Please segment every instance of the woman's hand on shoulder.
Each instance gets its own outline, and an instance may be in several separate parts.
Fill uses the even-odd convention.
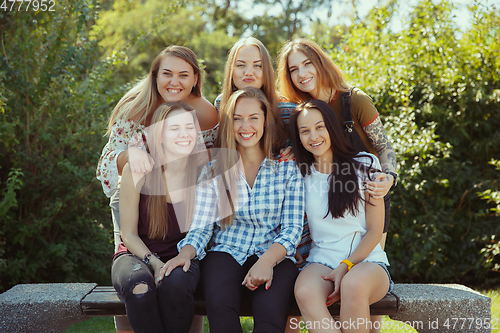
[[[365,192],[369,194],[372,198],[378,199],[383,198],[389,191],[393,184],[393,176],[382,172],[377,174],[373,181],[367,181],[365,184]]]
[[[290,147],[282,148],[281,147],[280,153],[280,157],[279,162],[291,160],[294,160],[294,156],[291,145]]]
[[[144,174],[151,171],[154,165],[154,161],[150,155],[145,151],[139,148],[135,147],[128,147],[128,160],[129,166],[131,171],[135,173],[140,173]]]
[[[322,277],[324,280],[328,280],[333,282],[334,284],[334,289],[332,293],[327,297],[327,300],[326,305],[329,306],[334,303],[338,300],[340,299],[340,290],[341,282],[348,270],[348,268],[345,264],[341,264],[338,266],[332,271],[327,275]]]

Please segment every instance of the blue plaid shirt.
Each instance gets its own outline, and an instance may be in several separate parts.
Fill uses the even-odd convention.
[[[221,179],[220,175],[210,180],[208,186],[203,184],[198,185],[196,196],[196,206],[190,230],[186,237],[178,245],[179,252],[186,245],[192,245],[196,250],[197,258],[202,259],[206,254],[205,249],[211,237],[210,251],[228,252],[241,265],[253,254],[260,256],[269,249],[273,243],[278,243],[284,246],[287,252],[286,257],[295,262],[294,258],[295,250],[302,233],[304,214],[304,180],[294,161],[282,162],[270,161],[266,157],[260,167],[252,189],[247,183],[242,172],[239,170],[240,180],[238,184],[238,207],[233,216],[233,224],[222,230],[218,213],[218,204],[219,192],[217,187]],[[201,178],[208,171],[206,166]]]

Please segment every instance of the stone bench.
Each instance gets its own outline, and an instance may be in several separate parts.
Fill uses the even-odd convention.
[[[61,332],[70,326],[91,316],[108,316],[125,314],[124,304],[112,287],[100,287],[93,283],[61,283],[57,284],[31,284],[17,285],[0,295],[0,332]],[[483,323],[489,322],[491,315],[491,299],[465,286],[453,284],[396,284],[393,293],[388,294],[380,301],[371,306],[371,313],[375,315],[389,315],[392,319],[400,321],[412,326],[419,332],[492,332],[484,323],[479,328],[479,320]],[[206,315],[205,302],[199,298],[196,302],[196,314]],[[241,316],[251,316],[250,304],[242,304]],[[329,308],[332,315],[338,316],[340,306],[337,302]],[[296,303],[290,311],[290,315],[300,316]],[[475,320],[471,326],[471,319]]]

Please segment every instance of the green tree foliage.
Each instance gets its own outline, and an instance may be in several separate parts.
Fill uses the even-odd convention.
[[[452,4],[446,1],[435,4],[429,0],[421,0],[399,34],[392,32],[388,26],[397,7],[395,0],[382,7],[375,7],[365,21],[355,26],[344,37],[343,43],[332,52],[332,57],[343,69],[350,83],[361,88],[372,96],[381,115],[398,157],[400,184],[393,192],[391,219],[387,247],[391,261],[391,271],[397,281],[417,281],[483,283],[498,283],[500,279],[499,241],[494,236],[500,233],[499,217],[492,209],[491,193],[497,193],[500,175],[488,162],[500,155],[500,19],[497,8],[483,7],[476,3],[468,7],[474,19],[472,27],[462,35],[451,17]]]
[[[332,14],[332,11],[335,5],[348,0],[302,0],[298,1],[294,0],[252,0],[250,7],[253,9],[258,8],[259,10],[263,8],[261,15],[256,15],[246,20],[245,24],[240,28],[245,35],[251,35],[263,42],[272,57],[276,57],[283,44],[287,41],[303,34],[303,27],[309,24],[324,26],[315,16],[315,12],[322,10],[326,10],[329,18]],[[242,12],[242,1],[233,1],[226,2],[233,4],[236,12]],[[316,32],[319,30],[312,28]]]
[[[332,4],[336,2],[335,0],[302,0],[298,1],[292,0],[254,0],[252,5],[265,5],[267,9],[263,16],[256,15],[252,20],[252,30],[256,37],[262,40],[270,50],[275,55],[274,51],[278,51],[283,43],[287,40],[292,38],[301,33],[304,23],[309,23],[310,16],[316,11],[324,9],[328,11],[329,16],[331,16]],[[275,10],[269,10],[270,7]]]
[[[153,58],[166,46],[175,44],[187,46],[195,51],[206,73],[204,93],[211,102],[221,91],[224,67],[228,51],[239,38],[252,35],[264,43],[274,58],[285,41],[301,33],[304,20],[309,20],[309,14],[320,8],[329,8],[335,0],[272,1],[268,0],[254,0],[251,6],[262,5],[265,9],[263,15],[256,15],[252,18],[247,18],[243,15],[242,0],[225,1],[207,0],[184,1],[178,0],[151,0],[141,1],[115,0],[110,8],[103,11],[93,30],[103,34],[100,44],[105,52],[104,56],[118,54],[126,58],[127,66],[123,66],[115,74],[115,84],[130,84],[148,72]]]
[[[109,267],[112,250],[109,209],[102,199],[102,191],[95,179],[95,169],[100,152],[105,141],[102,135],[110,108],[116,103],[122,92],[104,89],[113,78],[113,66],[117,61],[116,56],[100,62],[97,40],[90,37],[89,32],[99,10],[96,0],[78,1],[62,0],[57,2],[56,12],[0,12],[0,35],[2,46],[0,53],[0,224],[0,291],[17,283],[86,281],[109,282]]]
[[[94,27],[94,31],[102,33],[103,37],[100,43],[106,55],[119,54],[126,58],[128,63],[115,73],[115,81],[112,85],[132,83],[149,72],[152,61],[161,50],[170,45],[181,45],[194,49],[205,73],[205,84],[204,93],[209,100],[213,102],[221,89],[221,83],[227,52],[239,37],[233,36],[228,36],[228,25],[231,24],[233,33],[239,33],[237,22],[239,17],[231,8],[209,7],[202,6],[205,2],[192,2],[188,5],[176,0],[150,0],[138,2],[131,2],[127,0],[116,0],[112,9],[102,12],[101,16]],[[226,17],[215,25],[212,20],[225,13]]]
[[[239,37],[250,34],[260,38],[274,56],[285,40],[300,33],[305,11],[302,3],[310,8],[329,1],[294,1],[289,12],[265,14],[248,20],[238,11],[239,1],[198,0],[194,1],[161,0],[130,1],[126,0],[106,1],[102,13],[96,0],[73,1],[60,0],[55,12],[0,12],[0,291],[16,283],[93,281],[109,285],[109,267],[112,250],[111,220],[107,201],[95,176],[95,167],[106,138],[102,137],[111,110],[127,88],[147,72],[154,56],[167,45],[180,44],[192,48],[200,58],[207,75],[205,93],[211,101],[220,91],[220,84],[228,50]],[[311,26],[315,39],[329,49],[350,82],[372,95],[398,155],[400,185],[394,189],[391,224],[387,246],[392,264],[391,271],[397,281],[455,282],[492,284],[500,281],[499,209],[500,103],[500,26],[498,10],[473,4],[470,8],[474,21],[470,30],[461,34],[450,17],[452,5],[445,1],[436,5],[428,0],[422,0],[398,34],[390,30],[389,25],[397,8],[397,0],[392,0],[386,6],[373,9],[367,18],[350,27],[330,28],[317,21]],[[286,2],[257,0],[269,8]]]

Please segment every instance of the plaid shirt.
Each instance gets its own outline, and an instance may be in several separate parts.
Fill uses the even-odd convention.
[[[190,230],[186,237],[178,245],[179,252],[184,245],[192,245],[196,250],[197,258],[201,259],[206,255],[205,248],[212,237],[209,251],[216,251],[229,253],[242,265],[251,255],[255,254],[259,257],[266,252],[273,243],[278,243],[284,246],[287,252],[286,257],[294,261],[295,248],[299,241],[302,233],[304,214],[304,183],[303,178],[295,162],[291,161],[278,163],[265,158],[260,167],[252,189],[249,187],[241,170],[239,172],[237,209],[233,216],[233,224],[222,230],[218,213],[218,201],[219,195],[218,184],[221,180],[220,176],[210,179],[208,185],[202,184],[198,185],[196,196],[196,206]],[[207,172],[206,167],[201,177]]]

